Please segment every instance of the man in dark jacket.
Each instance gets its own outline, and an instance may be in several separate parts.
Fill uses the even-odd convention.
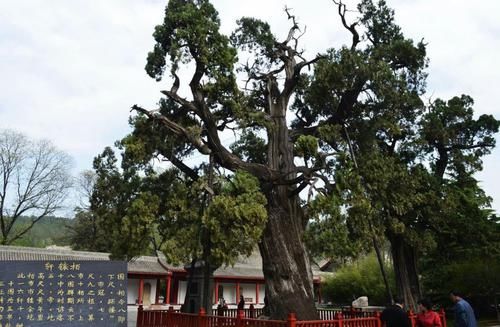
[[[455,303],[454,310],[455,321],[454,326],[457,327],[477,327],[477,324],[473,310],[469,303],[463,299],[461,293],[456,291],[450,291],[450,297],[451,301]]]
[[[402,299],[394,298],[394,304],[386,308],[381,314],[380,318],[384,327],[410,327],[409,319],[407,314],[404,310],[404,305]]]
[[[240,295],[240,300],[237,306],[237,309],[240,310],[244,310],[245,304],[245,303],[243,295]]]

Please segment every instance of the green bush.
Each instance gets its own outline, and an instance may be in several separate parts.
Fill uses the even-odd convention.
[[[387,298],[387,294],[376,256],[371,254],[351,264],[347,265],[336,271],[334,276],[326,279],[322,286],[322,293],[326,301],[330,301],[335,304],[344,305],[348,305],[355,299],[361,296],[368,296],[370,305],[384,305],[388,302]],[[392,267],[385,263],[385,270],[388,275],[389,282],[393,295],[395,288],[394,275]]]

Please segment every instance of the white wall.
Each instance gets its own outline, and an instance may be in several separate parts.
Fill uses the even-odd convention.
[[[255,304],[256,298],[256,284],[254,283],[252,284],[240,283],[240,294],[241,296],[242,294],[245,299],[246,308],[251,303]],[[239,298],[238,301],[239,303]]]
[[[127,293],[127,303],[130,304],[135,304],[138,297],[140,280],[139,279],[135,279],[129,278],[128,280]],[[144,286],[147,282],[151,285],[150,300],[151,304],[154,304],[155,300],[156,292],[156,279],[144,279]]]
[[[179,281],[179,285],[177,295],[178,293],[177,303],[179,304],[183,304],[185,299],[186,292],[187,286],[187,281]]]
[[[265,284],[259,284],[259,303],[264,303],[265,291]]]
[[[127,303],[130,304],[135,304],[136,299],[138,298],[139,280],[140,279],[134,279],[128,278],[127,284],[128,282],[127,289]]]
[[[228,303],[236,303],[236,284],[234,283],[220,283],[218,284],[223,286],[223,294],[219,294],[218,293],[219,297],[223,297],[227,304]]]

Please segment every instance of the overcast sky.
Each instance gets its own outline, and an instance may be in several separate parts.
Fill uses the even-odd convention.
[[[149,78],[144,71],[145,59],[153,44],[152,34],[154,26],[162,22],[166,0],[0,0],[0,128],[8,128],[20,131],[31,137],[48,139],[75,158],[74,173],[91,168],[93,157],[129,131],[127,121],[131,105],[137,104],[154,109],[164,85]],[[430,61],[428,84],[428,98],[447,98],[464,93],[471,95],[475,100],[476,113],[490,113],[500,120],[500,107],[497,103],[500,75],[500,0],[471,1],[453,0],[386,0],[396,11],[396,19],[406,35],[417,40],[424,39],[428,44],[428,54]],[[243,16],[255,16],[268,21],[277,35],[284,35],[288,27],[283,11],[285,5],[293,9],[300,23],[307,26],[307,32],[303,39],[303,46],[310,57],[330,47],[339,47],[350,38],[342,28],[331,0],[256,0],[250,1],[228,0],[213,0],[220,13],[223,30],[228,33],[234,28],[236,18]],[[494,209],[500,211],[500,171],[497,167],[500,157],[499,148],[484,160],[485,170],[478,176],[487,193],[494,198]],[[354,8],[357,1],[347,1],[348,6]]]

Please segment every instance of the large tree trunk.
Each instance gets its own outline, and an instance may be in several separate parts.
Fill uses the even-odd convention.
[[[298,195],[293,195],[292,190],[296,187],[295,183],[288,184],[280,182],[272,182],[262,186],[268,201],[268,221],[264,231],[263,238],[259,246],[263,262],[263,271],[266,283],[266,292],[268,299],[271,318],[276,319],[286,319],[289,312],[295,312],[298,319],[304,320],[318,318],[314,302],[313,279],[309,258],[303,239],[303,235],[305,227],[303,210],[300,206]],[[293,145],[290,141],[286,119],[286,111],[288,103],[288,98],[279,95],[275,77],[270,77],[268,81],[268,98],[269,112],[273,123],[272,128],[268,129],[268,164],[270,168],[281,173],[284,180],[293,180],[297,174],[294,160]]]
[[[391,252],[393,260],[396,284],[399,297],[401,297],[408,309],[417,310],[417,302],[421,297],[421,290],[419,281],[415,251],[409,244],[407,244],[401,235],[395,235],[393,234],[388,237],[391,244]]]
[[[314,303],[313,278],[308,254],[302,241],[303,229],[301,209],[292,201],[281,203],[279,197],[271,193],[268,197],[268,221],[262,241],[259,245],[263,263],[263,271],[266,283],[266,294],[272,319],[286,319],[289,312],[295,312],[299,320],[317,319],[317,313]]]

